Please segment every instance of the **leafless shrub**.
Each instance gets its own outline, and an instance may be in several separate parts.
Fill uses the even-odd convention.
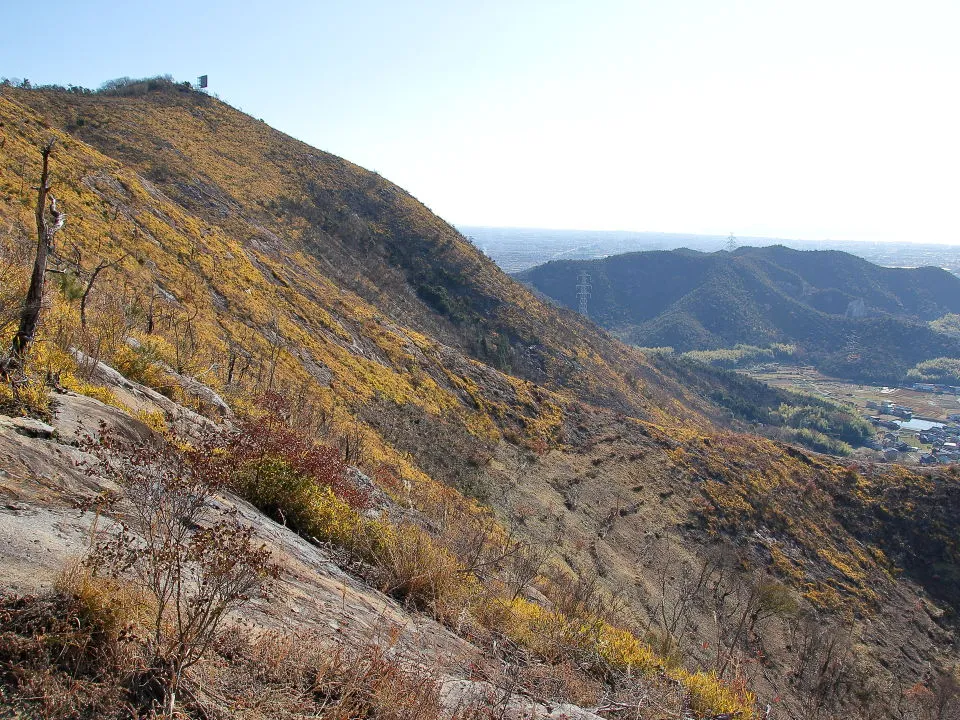
[[[752,648],[757,638],[756,629],[766,620],[775,616],[787,617],[796,611],[797,604],[791,592],[783,585],[758,573],[746,578],[740,577],[711,578],[710,595],[710,606],[715,628],[715,649],[716,655],[713,669],[722,679],[728,671],[734,669],[744,653]]]
[[[367,443],[365,434],[360,427],[359,422],[355,421],[353,425],[340,432],[338,439],[342,457],[344,463],[353,466],[361,466],[366,462],[367,454]]]
[[[68,349],[72,343],[77,342],[87,359],[82,366],[82,372],[89,379],[93,374],[98,362],[112,362],[115,355],[122,346],[131,327],[125,311],[125,305],[119,296],[105,294],[96,296],[91,308],[92,322],[87,323],[82,327],[73,329],[77,336],[76,340],[68,335],[62,335],[63,329],[57,331],[57,343]]]
[[[524,541],[517,544],[517,551],[507,560],[504,572],[508,588],[511,593],[511,599],[517,599],[524,591],[542,572],[554,553],[554,548],[545,544],[540,544]]]
[[[489,513],[464,514],[446,498],[436,515],[437,535],[442,545],[448,548],[460,561],[463,573],[472,575],[481,580],[488,580],[492,577],[503,573],[510,561],[520,553],[526,544],[517,538],[513,530],[505,531],[493,515]]]
[[[659,627],[657,649],[664,656],[671,657],[684,649],[685,640],[693,623],[694,611],[698,603],[702,603],[710,578],[717,569],[718,561],[708,557],[697,563],[688,563],[676,560],[668,548],[660,545],[653,559],[657,593],[654,597],[654,612],[652,618]]]
[[[603,590],[596,572],[586,571],[574,574],[552,567],[546,576],[545,593],[553,604],[555,610],[571,618],[579,618],[596,617],[605,618],[608,614]]]
[[[128,578],[150,597],[153,604],[148,643],[151,663],[140,682],[144,700],[162,701],[165,714],[172,717],[183,673],[199,661],[217,638],[224,616],[259,592],[264,592],[277,571],[269,562],[269,551],[253,542],[252,529],[234,520],[209,521],[207,510],[213,492],[224,482],[213,464],[200,462],[167,446],[130,448],[107,439],[90,446],[100,461],[91,470],[122,486],[132,509],[118,531],[99,540],[86,561],[92,571],[116,578]],[[194,452],[203,457],[203,448]]]
[[[696,626],[698,618],[705,614],[713,620],[712,638],[704,639],[704,648],[713,647],[713,657],[704,667],[723,677],[738,667],[740,662],[762,648],[762,628],[767,621],[775,617],[787,618],[796,613],[798,605],[793,593],[785,586],[762,572],[743,573],[744,563],[736,548],[728,544],[721,544],[699,559],[692,561],[677,560],[674,552],[664,545],[655,546],[652,561],[657,590],[651,620],[658,627],[650,629],[650,637],[659,653],[667,657],[677,657],[688,651],[687,644]]]
[[[956,672],[939,672],[925,682],[919,682],[907,690],[904,694],[908,710],[905,716],[908,720],[960,720],[960,678]]]
[[[791,665],[788,677],[796,691],[798,716],[813,720],[833,716],[833,712],[846,702],[859,683],[855,668],[852,638],[853,630],[852,625],[841,625],[826,620],[813,610],[799,614],[787,623],[787,639]]]
[[[881,677],[875,676],[870,678],[867,685],[857,689],[857,699],[862,701],[866,695],[866,717],[891,717],[897,720],[960,720],[960,666],[955,666],[952,670],[944,669],[929,672],[916,682],[912,682],[900,674],[895,673]]]

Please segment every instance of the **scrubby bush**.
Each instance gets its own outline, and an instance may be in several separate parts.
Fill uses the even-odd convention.
[[[46,420],[50,419],[50,401],[44,382],[24,374],[17,374],[4,382],[0,382],[0,413],[13,416],[27,416]]]
[[[437,617],[450,622],[467,609],[473,598],[479,595],[480,588],[476,578],[472,576],[454,554],[442,546],[421,528],[412,524],[405,523],[395,526],[381,525],[371,552],[371,558],[379,571],[381,588],[392,596],[408,601],[416,607],[432,610]]]
[[[240,418],[235,430],[224,435],[219,463],[234,476],[234,481],[241,492],[251,492],[253,497],[272,504],[271,509],[286,516],[297,516],[302,505],[309,505],[308,497],[312,491],[327,487],[340,499],[354,509],[361,510],[369,505],[368,493],[346,479],[347,468],[336,449],[318,443],[306,434],[291,427],[288,421],[291,411],[288,401],[277,393],[268,393],[258,400],[256,413]]]
[[[85,561],[94,574],[129,583],[149,598],[152,611],[149,618],[147,647],[150,659],[142,684],[156,689],[151,700],[162,704],[164,715],[172,718],[184,673],[204,656],[218,637],[224,618],[256,594],[264,592],[279,571],[269,561],[269,551],[254,542],[252,529],[234,520],[209,518],[208,503],[224,481],[214,465],[204,461],[212,447],[199,447],[185,453],[168,444],[133,447],[117,441],[103,429],[100,441],[87,440],[84,447],[99,459],[95,471],[121,487],[133,510],[120,524],[118,531],[102,535]],[[111,499],[100,498],[81,505],[82,509],[101,508]]]
[[[61,580],[56,591],[40,595],[21,597],[10,595],[0,596],[0,703],[5,717],[53,720],[68,718],[90,720],[130,718],[135,699],[131,690],[131,681],[142,664],[139,650],[115,595],[85,581],[81,586]]]
[[[818,452],[841,456],[846,456],[852,453],[852,447],[842,441],[832,438],[821,432],[810,428],[803,428],[797,429],[788,427],[780,429],[779,438],[786,442],[799,444]]]
[[[264,512],[308,537],[319,541],[332,543],[363,559],[368,555],[366,547],[371,542],[365,538],[369,523],[348,503],[336,495],[329,486],[318,484],[315,478],[293,470],[281,460],[268,460],[254,468],[248,468],[233,478],[233,488]]]
[[[128,379],[154,389],[170,398],[174,396],[176,384],[163,369],[163,365],[168,364],[174,352],[162,337],[140,333],[134,333],[127,341],[116,349],[111,359],[111,365]]]
[[[202,460],[233,490],[271,517],[308,537],[334,544],[364,560],[368,559],[376,532],[359,512],[370,505],[368,493],[346,479],[348,470],[336,449],[319,444],[287,423],[291,409],[286,400],[276,393],[260,398],[257,415],[249,414],[239,419],[234,430],[223,433],[212,440],[217,450]]]

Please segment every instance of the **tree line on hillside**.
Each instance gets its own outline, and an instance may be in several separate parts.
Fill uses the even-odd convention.
[[[171,74],[165,74],[146,78],[132,78],[125,76],[106,81],[96,90],[78,85],[41,84],[36,86],[28,79],[1,77],[0,82],[0,87],[13,87],[28,90],[63,92],[79,95],[94,95],[98,94],[129,97],[140,96],[159,91],[170,91],[189,92],[195,90],[189,81],[176,82]]]
[[[774,387],[736,372],[711,366],[686,357],[662,353],[650,353],[651,360],[662,370],[671,373],[688,387],[695,389],[729,412],[734,419],[752,424],[759,432],[787,442],[794,442],[816,451],[839,455],[848,455],[853,447],[862,446],[872,438],[874,431],[870,424],[842,405],[815,396]]]

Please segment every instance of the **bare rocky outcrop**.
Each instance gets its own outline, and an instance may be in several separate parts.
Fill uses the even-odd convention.
[[[441,706],[448,717],[453,718],[459,710],[476,706],[494,708],[497,716],[505,720],[601,720],[600,716],[590,711],[568,703],[548,704],[532,699],[520,694],[513,694],[484,681],[473,681],[446,676],[441,680],[440,695]]]
[[[230,515],[253,527],[257,541],[265,544],[282,570],[278,586],[269,599],[256,599],[232,618],[255,634],[271,631],[315,634],[339,642],[362,644],[380,639],[393,645],[405,658],[444,674],[440,680],[441,704],[452,718],[458,709],[477,704],[499,707],[504,718],[595,720],[597,716],[574,706],[549,706],[497,688],[490,683],[463,679],[458,676],[482,657],[479,649],[429,617],[414,613],[337,566],[335,555],[266,517],[250,504],[227,492],[216,497],[211,506],[211,520]],[[118,436],[138,443],[149,442],[154,434],[144,423],[93,398],[72,394],[58,395],[49,433],[21,433],[17,420],[0,416],[0,582],[0,591],[27,595],[51,588],[60,572],[88,551],[96,531],[111,531],[117,519],[78,511],[76,502],[118,489],[88,470],[96,461],[76,444],[80,436],[97,434],[102,426]],[[97,366],[98,378],[132,394],[150,395],[106,366]],[[354,480],[360,485],[370,484],[369,479],[354,470]],[[178,418],[189,418],[190,411],[179,407]]]
[[[94,359],[75,349],[73,353],[80,367],[89,373],[90,377],[106,386],[126,405],[136,411],[144,410],[149,411],[160,410],[175,432],[189,436],[196,436],[200,431],[213,427],[214,423],[208,418],[184,407],[151,388],[128,379],[112,367]],[[227,404],[220,399],[225,408]]]

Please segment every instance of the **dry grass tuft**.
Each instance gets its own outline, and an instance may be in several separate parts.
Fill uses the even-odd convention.
[[[219,687],[217,698],[208,692],[196,694],[204,704],[230,708],[230,717],[245,720],[279,717],[320,717],[326,720],[350,720],[354,718],[376,718],[380,720],[434,720],[451,717],[443,709],[441,701],[441,678],[435,670],[424,666],[413,656],[401,650],[389,639],[372,639],[364,644],[338,644],[317,636],[269,633],[251,641],[235,631],[218,646],[218,659],[199,669],[205,673],[202,686],[207,689],[213,680]],[[465,706],[457,711],[456,720],[479,719],[483,709]]]
[[[95,575],[81,560],[70,562],[56,579],[54,588],[56,592],[75,601],[79,612],[83,613],[86,619],[99,623],[106,632],[118,635],[126,631],[135,632],[137,627],[149,621],[152,608],[150,598],[126,580]]]
[[[111,593],[84,579],[75,585],[76,593],[57,592],[42,596],[0,597],[0,704],[10,709],[14,716],[47,719],[72,718],[82,719],[129,718],[133,709],[128,683],[141,666],[140,646],[125,604],[116,601]]]

